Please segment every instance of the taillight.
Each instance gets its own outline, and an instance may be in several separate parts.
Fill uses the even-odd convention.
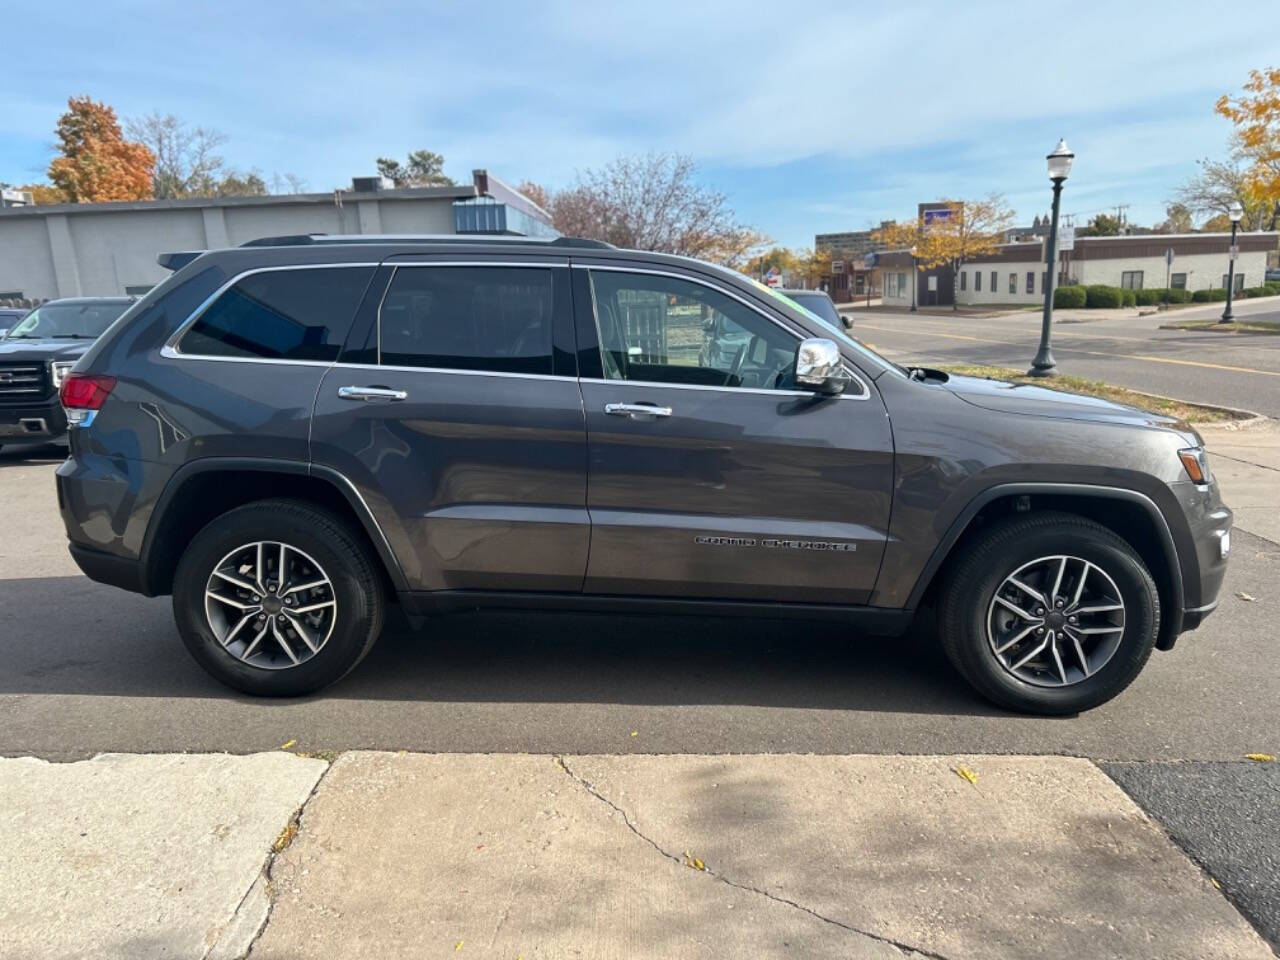
[[[90,415],[101,408],[116,384],[116,378],[108,376],[95,375],[71,372],[63,379],[59,392],[60,402],[67,412],[70,423],[85,425],[92,419]]]

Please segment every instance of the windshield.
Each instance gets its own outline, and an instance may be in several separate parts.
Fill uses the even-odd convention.
[[[35,309],[8,332],[5,339],[78,339],[95,340],[128,308],[129,302],[101,302],[63,303],[47,303]]]
[[[880,368],[891,371],[903,377],[910,376],[905,369],[881,356],[858,340],[850,336],[842,329],[838,319],[834,324],[788,296],[751,278],[747,278],[756,287],[817,321],[839,341],[852,348]]]
[[[824,294],[819,293],[794,292],[786,295],[793,301],[804,307],[820,319],[835,327],[841,327],[842,325],[839,315],[830,298]]]

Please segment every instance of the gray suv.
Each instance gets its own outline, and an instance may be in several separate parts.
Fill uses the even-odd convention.
[[[125,314],[87,353],[62,384],[72,454],[57,472],[57,492],[74,559],[89,577],[150,596],[171,594],[179,633],[192,655],[219,680],[250,694],[302,695],[340,679],[371,649],[393,602],[415,626],[450,610],[499,607],[839,620],[852,632],[901,635],[921,609],[933,610],[942,646],[959,671],[987,698],[1015,709],[1060,715],[1109,700],[1133,680],[1154,648],[1166,650],[1214,608],[1227,561],[1232,514],[1222,503],[1199,437],[1186,423],[1096,399],[894,365],[781,295],[734,272],[701,262],[577,240],[298,236],[159,260],[176,271]]]

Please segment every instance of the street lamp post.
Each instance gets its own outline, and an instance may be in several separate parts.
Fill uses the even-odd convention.
[[[1056,374],[1056,366],[1051,347],[1051,327],[1056,268],[1056,253],[1061,191],[1063,184],[1068,177],[1075,155],[1067,146],[1064,139],[1060,139],[1058,145],[1046,158],[1049,177],[1053,185],[1052,222],[1046,250],[1046,279],[1044,285],[1044,303],[1040,344],[1028,374],[1035,377],[1048,377]]]
[[[912,302],[910,312],[917,312],[918,265],[917,264],[917,247],[913,245],[910,249],[913,263],[912,280]]]
[[[1232,228],[1229,255],[1229,268],[1227,284],[1226,306],[1219,322],[1226,323],[1233,321],[1232,303],[1234,286],[1234,265],[1236,256],[1235,252],[1238,226],[1244,211],[1239,201],[1233,201],[1227,212],[1232,224]]]

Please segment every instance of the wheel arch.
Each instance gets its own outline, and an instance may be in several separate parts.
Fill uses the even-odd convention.
[[[980,493],[959,513],[931,555],[910,594],[906,607],[913,610],[932,596],[948,563],[971,537],[979,533],[990,520],[1015,513],[1051,510],[1072,513],[1097,521],[1124,538],[1145,562],[1158,588],[1162,611],[1156,647],[1163,650],[1171,648],[1182,629],[1185,589],[1174,532],[1157,504],[1143,492],[1124,488],[1072,483],[1029,482],[996,485]]]
[[[282,497],[313,503],[342,517],[378,558],[380,571],[393,595],[408,587],[400,563],[364,500],[350,482],[337,471],[300,461],[251,458],[205,458],[187,463],[171,477],[155,504],[140,551],[144,592],[148,597],[170,594],[178,559],[188,543],[208,522],[228,510],[258,500]]]

